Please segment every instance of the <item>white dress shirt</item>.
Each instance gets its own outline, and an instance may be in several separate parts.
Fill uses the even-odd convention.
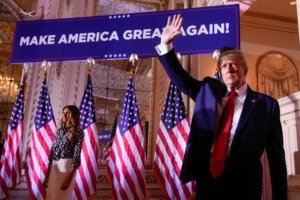
[[[164,45],[160,44],[155,47],[155,48],[157,52],[159,56],[160,54],[160,56],[165,54],[169,52],[169,51],[173,49],[173,46],[171,42],[170,44],[166,45]]]

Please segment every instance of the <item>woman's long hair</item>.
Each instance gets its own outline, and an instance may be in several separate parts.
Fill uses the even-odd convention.
[[[70,111],[71,115],[70,121],[69,119],[67,126],[68,125],[70,127],[68,131],[69,133],[69,137],[68,137],[73,143],[75,136],[76,133],[80,127],[80,112],[76,105],[68,105],[64,107],[63,110],[68,109]]]

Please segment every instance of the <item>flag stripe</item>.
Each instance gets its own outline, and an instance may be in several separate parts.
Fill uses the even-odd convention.
[[[113,193],[117,194],[118,198],[115,199],[128,199],[122,186],[120,183],[121,183],[121,173],[119,169],[116,165],[121,165],[117,163],[121,162],[116,158],[115,152],[119,151],[117,150],[114,151],[112,151],[111,156],[111,158],[110,159],[114,162],[110,162],[109,165],[108,171],[109,171],[108,175],[114,179],[113,181],[114,185]],[[117,141],[113,143],[118,143],[118,141]],[[114,148],[118,148],[120,147],[116,147]],[[114,176],[113,174],[114,172]]]
[[[188,136],[190,129],[189,123],[185,114],[185,110],[183,102],[180,91],[174,85],[170,84],[170,85],[160,123],[156,141],[156,147],[154,155],[154,161],[153,168],[156,175],[159,181],[163,188],[166,199],[187,199],[191,197],[195,189],[195,183],[182,184],[179,178]]]
[[[140,136],[142,136],[140,123],[138,123],[130,132],[130,138],[128,133],[124,138],[128,139],[123,141],[126,146],[127,144],[127,149],[133,148],[134,149],[128,152],[128,156],[130,156],[134,157],[134,158],[133,162],[128,163],[134,165],[132,166],[135,170],[135,174],[133,174],[133,177],[136,179],[133,181],[137,182],[136,181],[138,182],[138,186],[141,186],[141,188],[145,188],[145,185],[143,176],[140,169],[134,168],[134,166],[143,165],[144,165],[144,158],[145,160],[144,154],[144,150],[142,146],[143,142],[143,137]],[[145,195],[145,191],[144,191],[138,187],[139,191],[138,190],[138,194],[143,194],[140,196],[144,196]],[[138,161],[143,162],[141,163],[137,163]],[[135,143],[135,145],[130,145],[133,143]]]
[[[14,156],[12,168],[13,168],[12,173],[12,178],[13,186],[16,186],[21,180],[21,146],[22,148],[23,146],[22,142],[23,142],[22,138],[23,126],[23,122],[21,121],[17,127],[15,133],[15,138],[13,141],[13,153],[12,153]],[[19,152],[20,152],[20,153],[16,153]]]
[[[173,143],[169,136],[175,133],[169,132],[171,133],[170,135],[163,132],[165,131],[163,127],[162,125],[161,128],[159,131],[159,137],[156,139],[160,140],[157,142],[160,143],[164,146],[160,149],[166,150],[164,151],[164,155],[169,155],[165,157],[167,158],[165,159],[170,159],[170,163],[167,164],[176,164],[173,166],[169,166],[174,168],[171,170],[175,170],[176,174],[179,175],[180,171],[180,170],[178,167],[177,162],[173,163],[171,162],[174,161],[180,161],[179,165],[180,164],[182,164],[181,160],[175,157],[179,157],[178,150],[174,144]]]
[[[79,177],[78,181],[76,181],[75,187],[78,187],[78,182],[82,183],[81,184],[80,191],[81,192],[76,194],[80,194],[76,197],[79,199],[85,199],[86,196],[90,195],[89,186],[88,187],[87,177],[85,177],[90,175],[88,174],[84,174],[84,173],[83,169],[87,167],[85,156],[84,154],[86,154],[86,147],[85,140],[82,144],[82,150],[83,154],[81,154],[82,158],[83,158],[81,162],[81,167],[77,171],[77,177]]]
[[[156,160],[157,161],[153,163],[153,168],[155,172],[155,174],[159,181],[161,185],[165,187],[164,190],[163,190],[166,196],[166,199],[172,199],[172,197],[176,197],[175,196],[173,192],[174,181],[168,176],[165,174],[170,170],[166,168],[164,162],[165,164],[165,159],[160,150],[157,147],[154,157]],[[176,189],[175,191],[177,191]]]
[[[117,155],[116,158],[118,168],[120,168],[120,178],[119,182],[122,183],[122,188],[126,188],[128,187],[131,189],[125,189],[125,193],[126,193],[128,198],[133,200],[133,196],[131,196],[130,193],[133,195],[134,195],[135,200],[137,198],[137,194],[133,181],[131,181],[130,173],[127,170],[128,164],[129,163],[125,161],[130,161],[129,156],[128,158],[127,154],[123,154],[123,152],[127,151],[126,153],[130,154],[128,147],[123,143],[127,141],[122,141],[123,139],[119,133],[117,136],[116,145],[117,151]],[[131,175],[135,175],[134,173]],[[126,147],[126,148],[124,147],[125,145]]]
[[[168,181],[172,188],[177,188],[176,183],[180,182],[178,178],[178,168],[177,164],[172,162],[171,160],[174,160],[174,157],[172,155],[176,154],[176,152],[171,152],[171,151],[166,141],[166,138],[160,132],[160,137],[156,139],[161,141],[160,142],[164,145],[162,145],[163,147],[159,149],[161,150],[156,152],[158,152],[158,157],[163,158],[165,159],[161,160],[161,166],[159,167],[163,167],[165,170],[166,177]],[[178,190],[174,190],[175,194],[175,197],[178,199],[182,199],[180,196],[178,192],[180,192]],[[163,156],[165,155],[170,155],[168,156]]]
[[[176,187],[177,188],[182,188],[182,189],[185,194],[185,196],[182,196],[181,192],[180,195],[180,199],[184,199],[186,195],[187,196],[191,195],[186,185],[180,183],[182,182],[179,179],[180,173],[180,169],[182,164],[182,160],[175,158],[178,154],[177,152],[171,152],[170,147],[165,145],[167,145],[165,138],[161,137],[164,139],[162,141],[167,148],[165,150],[167,151],[163,152],[167,154],[170,155],[166,157],[167,163],[165,167],[171,169],[170,171],[175,173],[170,174],[171,176],[174,180]],[[182,191],[180,190],[179,190],[180,192]],[[171,147],[170,143],[169,144]]]
[[[98,152],[98,144],[95,140],[96,137],[97,139],[97,135],[94,135],[94,133],[97,133],[97,128],[96,130],[95,124],[92,124],[92,127],[88,128],[86,132],[88,133],[89,137],[90,140],[85,143],[86,145],[86,149],[88,149],[93,150],[89,153],[92,153],[95,158],[97,158]],[[85,151],[85,157],[88,162],[87,161],[88,165],[87,166],[89,170],[90,178],[91,176],[90,180],[92,183],[93,188],[92,186],[93,193],[95,192],[96,180],[97,176],[96,178],[95,170],[91,167],[96,166],[96,171],[98,167],[97,164],[96,159],[90,159],[89,155],[87,151]]]
[[[117,199],[145,199],[145,177],[144,164],[145,160],[144,143],[144,136],[142,132],[142,128],[140,122],[134,88],[133,85],[133,77],[130,76],[126,92],[124,96],[122,112],[117,126],[117,130],[113,140],[108,163],[108,170],[107,174],[112,182],[113,192],[113,196]]]
[[[9,189],[6,183],[5,182],[5,181],[3,177],[0,177],[0,181],[1,187],[0,188],[1,196],[0,194],[1,198],[6,198],[4,197],[8,196],[9,192]]]
[[[114,166],[112,165],[110,165],[107,171],[108,178],[114,177],[113,176],[112,171],[114,171]],[[117,196],[115,188],[114,190],[112,190],[112,193],[113,199],[117,199]],[[112,182],[116,184],[117,184],[117,182],[115,179],[114,181],[110,180]],[[113,153],[112,151],[113,156],[112,154],[113,158],[111,159],[115,161],[115,158]],[[118,187],[114,187],[116,188]],[[120,199],[119,197],[118,199]]]
[[[107,162],[109,159],[110,154],[113,141],[114,137],[116,133],[116,131],[118,119],[119,112],[117,110],[115,117],[113,125],[111,131],[109,139],[109,142],[105,144],[105,146],[103,148],[103,155],[102,162]]]
[[[42,186],[48,166],[48,159],[50,151],[56,130],[56,124],[54,118],[47,87],[45,79],[42,84],[34,120],[33,130],[31,136],[30,146],[28,147],[27,154],[25,171],[25,175],[30,194],[30,199],[39,200],[45,199],[46,195],[46,191]]]
[[[82,167],[78,169],[78,176],[80,176],[80,177],[81,185],[84,189],[83,188],[84,193],[77,193],[78,198],[81,194],[85,196],[78,199],[84,199],[87,197],[92,195],[95,191],[95,189],[91,187],[94,185],[96,185],[96,177],[94,171],[92,167],[93,166],[92,163],[91,159],[89,157],[89,153],[91,153],[86,150],[90,149],[94,149],[91,147],[95,145],[88,145],[96,142],[92,139],[95,138],[91,136],[92,132],[91,131],[89,127],[88,129],[84,130],[85,136],[87,139],[83,142],[82,147],[82,152],[84,152],[80,155],[84,156],[81,158],[82,162],[81,163]],[[79,181],[78,180],[76,186],[77,189],[76,190],[80,189],[78,188],[79,186],[77,185]],[[92,184],[87,184],[90,182],[92,182]],[[82,170],[84,169],[87,169],[87,171]]]
[[[5,139],[4,146],[2,152],[0,152],[2,156],[0,166],[1,167],[0,172],[0,199],[6,198],[9,194],[9,189],[16,186],[20,183],[21,177],[21,150],[23,146],[23,118],[24,112],[23,114],[24,101],[23,103],[24,97],[24,87],[23,83],[20,87],[12,112],[7,132]]]
[[[80,125],[84,132],[84,139],[82,144],[81,159],[81,164],[77,171],[77,174],[75,178],[75,185],[74,190],[72,195],[72,199],[88,199],[96,193],[97,176],[98,168],[98,133],[96,125],[95,111],[94,104],[91,75],[88,75],[87,84],[81,101],[80,108],[80,121],[81,125]]]
[[[32,194],[31,198],[36,199],[44,199],[46,194],[44,189],[41,186],[41,177],[38,175],[42,174],[40,171],[39,165],[34,158],[35,157],[34,152],[32,152],[29,158],[30,158],[29,164],[30,168],[30,174],[29,178],[30,177],[28,181],[29,181],[31,185],[30,189],[31,187]],[[42,178],[44,179],[44,175]]]

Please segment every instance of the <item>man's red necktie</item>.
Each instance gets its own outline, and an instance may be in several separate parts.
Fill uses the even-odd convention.
[[[231,128],[233,118],[234,110],[234,100],[237,93],[236,93],[234,89],[230,92],[230,95],[228,100],[225,105],[221,116],[218,133],[214,146],[212,159],[210,165],[210,170],[213,177],[217,177],[223,173],[224,167],[228,151],[228,145]]]

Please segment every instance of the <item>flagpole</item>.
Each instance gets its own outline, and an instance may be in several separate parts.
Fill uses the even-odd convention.
[[[27,77],[27,73],[29,69],[29,65],[26,63],[23,64],[23,69],[21,79],[21,84],[20,82],[21,85],[24,84],[25,81]]]

